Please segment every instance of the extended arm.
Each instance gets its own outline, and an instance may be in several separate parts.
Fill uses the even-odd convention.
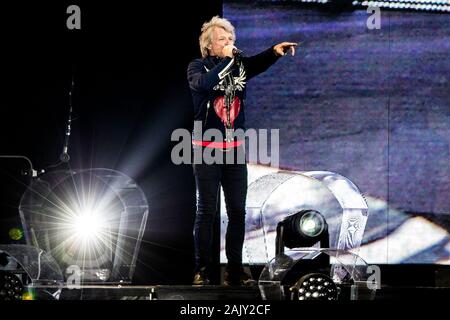
[[[254,56],[242,59],[247,71],[247,80],[265,71],[273,64],[277,61],[279,57],[286,55],[290,49],[293,56],[295,53],[295,46],[297,46],[297,43],[291,42],[283,42],[273,46],[266,50]]]

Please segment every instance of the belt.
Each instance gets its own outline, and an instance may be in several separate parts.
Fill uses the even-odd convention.
[[[225,149],[234,148],[239,146],[243,144],[243,140],[239,141],[223,142],[199,141],[201,140],[192,140],[192,144],[194,145],[201,146],[209,148]]]

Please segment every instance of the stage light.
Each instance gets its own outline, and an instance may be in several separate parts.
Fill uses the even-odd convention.
[[[67,278],[76,274],[80,276],[82,282],[130,282],[135,269],[137,257],[148,214],[148,205],[144,194],[137,184],[129,177],[120,172],[108,169],[89,169],[77,171],[57,171],[44,174],[34,181],[21,200],[20,211],[26,240],[28,244],[41,248],[53,256],[59,265],[64,271]]]
[[[23,285],[20,279],[16,275],[9,272],[4,271],[0,271],[0,301],[22,300]]]
[[[89,187],[83,184],[87,181],[83,179],[73,185],[73,181],[61,184],[49,194],[39,212],[42,216],[40,227],[46,231],[50,252],[59,261],[66,266],[76,265],[84,269],[85,277],[92,280],[93,275],[103,281],[109,279],[114,245],[117,241],[119,231],[121,215],[124,211],[121,200],[108,189],[106,184],[99,184],[95,183]]]
[[[73,237],[75,241],[88,242],[92,243],[98,241],[102,236],[108,229],[108,225],[106,220],[107,214],[106,212],[101,212],[96,210],[88,209],[80,212],[74,213],[76,214],[70,217],[67,238]]]
[[[321,243],[321,247],[326,248],[329,246],[328,226],[325,219],[321,213],[315,210],[302,210],[302,211],[287,217],[280,222],[277,227],[276,248],[276,253],[278,254],[284,252],[284,246],[290,248],[299,248],[310,247],[319,242]]]
[[[12,292],[7,291],[15,290],[14,300],[42,300],[40,299],[53,300],[58,299],[64,283],[64,279],[60,268],[52,256],[40,249],[34,246],[19,244],[0,245],[0,278],[6,276],[9,281],[6,292],[2,284],[6,282],[0,279],[0,288],[3,287],[0,299],[10,298]]]
[[[245,254],[250,264],[265,264],[257,282],[263,299],[274,300],[334,298],[343,299],[373,299],[373,290],[369,288],[369,294],[362,293],[369,275],[367,271],[368,265],[357,255],[362,239],[368,215],[367,203],[356,185],[345,177],[335,173],[326,171],[296,172],[281,171],[253,178],[253,182],[249,185],[246,204],[246,231]],[[325,279],[331,291],[325,290],[323,285],[309,285],[308,290],[301,285],[306,275],[321,274],[321,279]]]
[[[85,241],[93,240],[102,230],[103,226],[103,222],[98,215],[94,213],[89,212],[87,213],[83,213],[78,215],[74,218],[73,227],[74,231],[78,237]]]
[[[308,212],[307,212],[300,218],[299,227],[300,231],[305,235],[309,237],[316,237],[320,235],[323,231],[326,225],[325,220],[319,212],[312,210]]]
[[[323,300],[328,301],[333,300],[337,300],[338,296],[338,287],[328,275],[320,273],[310,273],[302,277],[289,289],[292,295],[290,300]]]
[[[295,230],[295,221],[291,221],[291,225],[284,220],[297,213],[297,227],[300,228],[300,220],[303,231],[298,232],[292,232],[292,238],[299,238],[300,243],[289,245],[293,248],[304,247],[310,247],[320,241],[320,248],[329,248],[345,250],[355,250],[360,246],[368,214],[367,203],[356,185],[343,176],[330,172],[316,171],[300,173],[282,171],[278,173],[273,173],[258,177],[249,185],[246,203],[246,234],[244,252],[244,261],[257,264],[267,263],[279,253],[283,252],[284,245],[279,228]],[[303,220],[299,216],[302,211]]]

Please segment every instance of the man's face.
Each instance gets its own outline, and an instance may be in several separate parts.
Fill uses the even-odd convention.
[[[209,54],[212,56],[217,56],[223,58],[222,50],[224,46],[229,45],[234,45],[234,42],[233,35],[225,30],[225,29],[219,27],[215,27],[212,33],[212,38],[209,50]]]

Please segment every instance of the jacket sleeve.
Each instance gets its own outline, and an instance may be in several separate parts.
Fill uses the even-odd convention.
[[[191,62],[188,67],[187,74],[189,85],[192,90],[199,91],[209,91],[223,79],[232,69],[234,63],[234,59],[227,57],[218,64],[213,68],[211,70],[207,70],[202,60],[198,59]]]
[[[247,76],[247,81],[253,77],[265,71],[278,60],[279,57],[275,54],[273,50],[273,46],[268,49],[254,56],[248,57],[243,57],[242,61],[245,67]]]

